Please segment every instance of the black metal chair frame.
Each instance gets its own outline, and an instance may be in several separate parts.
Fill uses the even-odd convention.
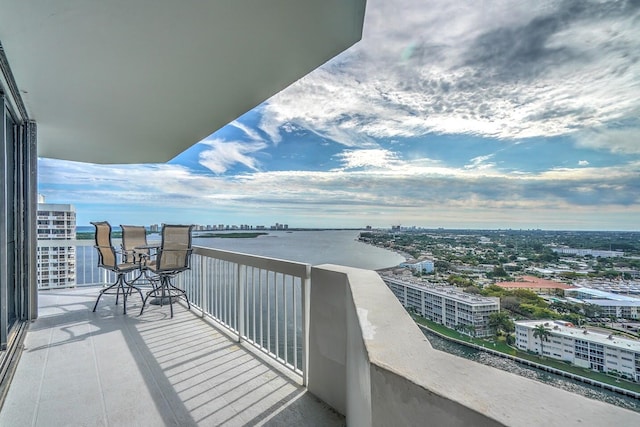
[[[188,308],[190,311],[190,303],[186,291],[177,287],[171,283],[171,279],[180,273],[190,269],[190,259],[192,252],[192,239],[191,235],[192,225],[163,225],[162,234],[162,241],[160,247],[158,248],[155,260],[147,265],[147,270],[156,276],[151,276],[151,280],[154,284],[153,288],[146,293],[140,313],[142,316],[147,300],[152,296],[159,300],[159,305],[162,307],[167,299],[170,307],[171,318],[173,318],[173,298],[184,298],[187,303]],[[170,248],[171,242],[166,242],[166,231],[172,228],[184,228],[188,235],[188,244],[186,248],[174,249]],[[163,256],[167,256],[173,252],[184,253],[184,262],[179,266],[175,268],[168,268],[163,265]]]
[[[96,227],[95,238],[96,245],[94,246],[98,252],[98,266],[113,272],[117,275],[116,282],[101,290],[95,303],[92,311],[95,312],[101,297],[106,294],[112,295],[116,294],[116,305],[118,305],[120,295],[122,292],[123,300],[123,314],[126,314],[127,297],[131,294],[134,289],[140,294],[141,299],[144,299],[142,291],[126,280],[126,274],[139,268],[139,264],[127,263],[117,263],[117,257],[118,253],[111,243],[111,226],[107,221],[90,223]],[[101,244],[100,226],[104,226],[108,227],[108,245]],[[113,263],[105,263],[103,252],[104,251],[113,258]]]

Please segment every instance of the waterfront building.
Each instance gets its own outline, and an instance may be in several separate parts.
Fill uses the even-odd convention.
[[[493,313],[500,311],[500,299],[493,297],[486,297],[465,293],[455,287],[449,286],[425,286],[389,277],[382,278],[396,296],[404,307],[410,308],[423,317],[453,329],[459,330],[463,333],[479,337],[493,336],[494,332],[489,326],[489,316]]]
[[[72,287],[76,286],[76,247],[73,241],[76,237],[76,214],[74,206],[69,204],[55,204],[45,203],[45,196],[39,195],[37,214],[37,236],[38,240],[37,251],[37,289],[48,289]]]
[[[519,349],[544,355],[546,357],[564,361],[580,367],[587,368],[597,371],[620,375],[620,376],[640,383],[640,341],[634,340],[611,334],[607,334],[576,327],[569,322],[546,320],[529,320],[525,321],[516,321],[516,345]],[[543,325],[548,332],[548,338],[542,342],[540,336],[533,336],[538,325]]]
[[[640,319],[640,298],[633,297],[604,291],[598,289],[584,288],[575,288],[566,291],[565,295],[575,302],[585,303],[597,305],[601,308],[603,317],[621,318],[632,319],[636,320]]]

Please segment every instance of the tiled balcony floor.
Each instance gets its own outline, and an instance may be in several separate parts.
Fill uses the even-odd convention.
[[[314,397],[292,377],[272,362],[230,339],[228,335],[181,306],[176,306],[174,319],[170,319],[168,307],[151,306],[139,317],[140,297],[130,297],[127,316],[122,314],[122,305],[114,306],[115,296],[104,296],[95,314],[91,310],[99,288],[84,288],[76,290],[44,291],[39,294],[39,318],[31,324],[25,340],[25,347],[0,415],[0,426],[173,426],[260,425],[294,426],[315,425],[320,426],[345,425],[344,419]]]

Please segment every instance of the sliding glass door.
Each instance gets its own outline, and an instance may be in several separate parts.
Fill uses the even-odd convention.
[[[28,124],[19,121],[8,106],[4,96],[0,93],[0,141],[2,145],[0,152],[0,351],[5,350],[12,340],[13,334],[20,321],[33,317],[29,310],[30,302],[35,302],[30,290],[33,273],[31,250],[32,218],[30,214],[33,203],[31,193],[34,187],[35,174],[31,177],[35,159],[29,158],[35,155],[35,151],[30,148],[28,135],[26,131]]]

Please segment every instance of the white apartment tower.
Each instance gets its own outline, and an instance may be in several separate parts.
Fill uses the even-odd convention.
[[[69,204],[53,204],[45,203],[44,196],[38,195],[37,224],[38,245],[37,250],[37,277],[38,289],[49,289],[71,287],[76,286],[76,247],[73,241],[76,237],[76,214],[74,206]]]

